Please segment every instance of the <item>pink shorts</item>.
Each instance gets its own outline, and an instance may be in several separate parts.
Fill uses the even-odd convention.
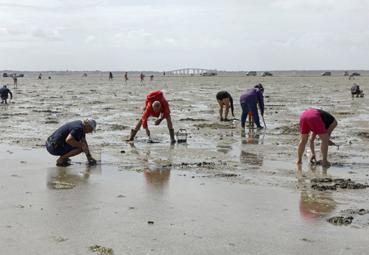
[[[311,131],[315,134],[322,134],[327,133],[327,128],[326,130],[325,125],[322,119],[319,111],[315,109],[308,109],[303,112],[300,116],[300,133],[303,134],[307,134]]]

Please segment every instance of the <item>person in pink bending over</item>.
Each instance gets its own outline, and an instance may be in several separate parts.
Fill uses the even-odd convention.
[[[327,158],[328,150],[328,146],[335,144],[330,140],[331,132],[335,129],[337,125],[337,121],[332,115],[325,111],[311,108],[304,111],[300,116],[300,141],[298,146],[297,159],[297,164],[302,164],[302,157],[304,153],[306,145],[309,139],[309,133],[312,132],[312,135],[310,139],[310,146],[311,152],[310,163],[318,163],[326,167],[331,165]],[[321,152],[322,160],[316,161],[315,148],[314,142],[317,135],[321,140]]]

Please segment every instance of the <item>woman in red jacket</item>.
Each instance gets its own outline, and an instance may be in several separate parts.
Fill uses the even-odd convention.
[[[173,125],[171,119],[169,105],[162,92],[160,91],[154,91],[147,95],[144,112],[141,118],[134,129],[131,130],[131,133],[128,141],[133,141],[135,136],[142,126],[146,131],[147,136],[148,136],[150,140],[150,132],[147,121],[150,116],[159,118],[155,121],[155,125],[159,125],[163,119],[167,119],[167,124],[169,131],[171,143],[175,143],[174,132]]]

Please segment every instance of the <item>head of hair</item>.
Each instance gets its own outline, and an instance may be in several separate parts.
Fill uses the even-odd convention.
[[[159,101],[154,101],[152,105],[152,107],[155,112],[159,112],[161,107],[161,105]]]
[[[262,84],[260,83],[256,85],[253,87],[258,89],[263,93],[264,92],[264,88]]]

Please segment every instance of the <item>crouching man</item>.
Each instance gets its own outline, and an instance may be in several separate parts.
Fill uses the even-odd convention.
[[[150,135],[150,131],[148,127],[148,118],[151,116],[159,118],[155,121],[155,125],[159,125],[163,119],[166,119],[168,128],[169,129],[170,139],[172,144],[176,142],[174,136],[174,132],[173,125],[171,119],[169,105],[162,92],[160,91],[154,91],[147,95],[147,96],[143,115],[136,125],[135,129],[132,129],[128,141],[132,142],[142,125],[146,132],[147,136],[151,139]]]
[[[87,142],[84,134],[91,133],[96,130],[96,121],[92,119],[88,119],[83,121],[73,121],[65,124],[59,128],[50,136],[48,138],[46,142],[46,148],[48,152],[52,155],[59,156],[56,162],[56,166],[66,166],[70,164],[70,157],[76,156],[83,152],[85,153],[89,164],[96,164],[96,160],[91,156]]]

